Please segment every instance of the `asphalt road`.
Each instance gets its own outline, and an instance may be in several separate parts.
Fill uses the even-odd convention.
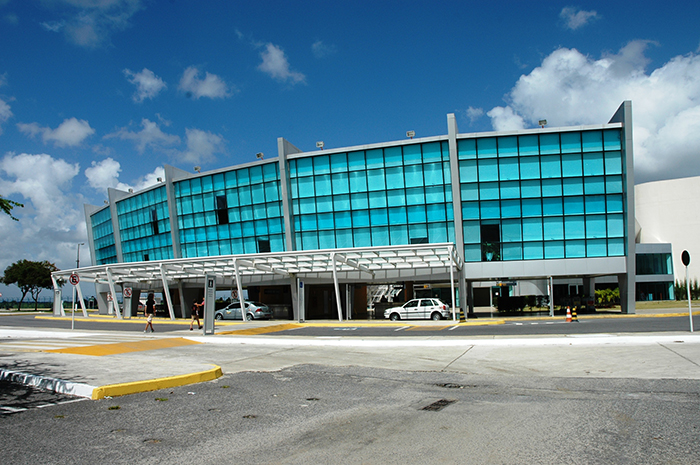
[[[669,463],[700,464],[700,448],[696,447],[700,428],[700,382],[693,380],[585,379],[505,376],[481,376],[441,372],[417,372],[363,368],[302,365],[275,372],[247,372],[229,374],[213,382],[116,398],[59,405],[0,416],[0,435],[3,439],[3,463],[18,464],[168,463],[172,464],[273,463],[287,464],[332,463],[400,464],[413,463],[508,464]]]

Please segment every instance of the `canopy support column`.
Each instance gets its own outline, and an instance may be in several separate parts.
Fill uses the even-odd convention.
[[[342,308],[340,296],[340,292],[338,280],[337,276],[336,261],[336,254],[331,252],[330,256],[332,268],[333,276],[334,286],[336,297],[336,301],[338,318],[341,323],[343,321],[342,314]]]
[[[242,321],[246,321],[245,300],[243,294],[237,263],[237,260],[234,259],[233,263],[235,280],[236,280],[236,286],[238,293],[239,305],[240,303]]]
[[[123,318],[123,317],[119,308],[119,305],[117,300],[116,293],[113,276],[110,267],[106,268],[106,273],[111,296],[112,298],[112,303],[116,312],[118,320]]]
[[[167,281],[164,267],[161,264],[160,268],[160,272],[163,288],[163,293],[167,304],[170,320],[175,320],[173,308],[172,301],[170,294],[170,292]]]
[[[54,288],[53,314],[55,316],[60,316],[65,317],[65,312],[63,308],[62,295],[62,290],[53,274],[51,276]]]

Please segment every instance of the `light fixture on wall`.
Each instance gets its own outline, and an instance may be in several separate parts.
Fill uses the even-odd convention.
[[[415,138],[415,131],[411,130],[406,132],[406,136],[411,139],[413,139],[414,136]]]
[[[200,173],[201,171],[201,167],[199,166],[195,166],[194,169],[195,172]]]
[[[260,152],[258,152],[257,154],[256,152],[256,157],[261,160],[265,159],[264,158],[264,153]]]
[[[537,123],[542,127],[540,128],[544,128],[547,124],[547,120],[546,119],[542,119]]]
[[[323,141],[319,141],[317,142],[316,143],[316,147],[321,149],[322,151],[324,147],[324,143]]]

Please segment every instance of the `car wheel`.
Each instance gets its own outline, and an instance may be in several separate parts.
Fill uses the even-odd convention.
[[[390,320],[393,321],[397,321],[401,318],[400,317],[397,313],[392,313],[390,316]]]
[[[223,315],[221,313],[217,313],[215,316],[216,321],[217,320],[221,320],[223,319]]]
[[[437,321],[442,319],[442,315],[438,312],[434,312],[431,316],[431,318],[433,321]]]
[[[253,315],[251,314],[247,314],[246,316],[246,320],[248,321],[252,321],[253,319]]]

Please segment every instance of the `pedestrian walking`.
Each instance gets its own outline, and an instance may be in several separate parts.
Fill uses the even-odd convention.
[[[147,319],[146,328],[145,326],[144,333],[148,332],[149,328],[151,332],[155,332],[152,323],[153,317],[155,313],[155,302],[153,293],[149,293],[146,303],[146,307],[145,312]]]
[[[203,298],[200,304],[195,300],[192,305],[191,316],[190,331],[192,331],[195,320],[197,321],[198,328],[201,329],[202,327],[200,320],[203,316],[204,300]]]

